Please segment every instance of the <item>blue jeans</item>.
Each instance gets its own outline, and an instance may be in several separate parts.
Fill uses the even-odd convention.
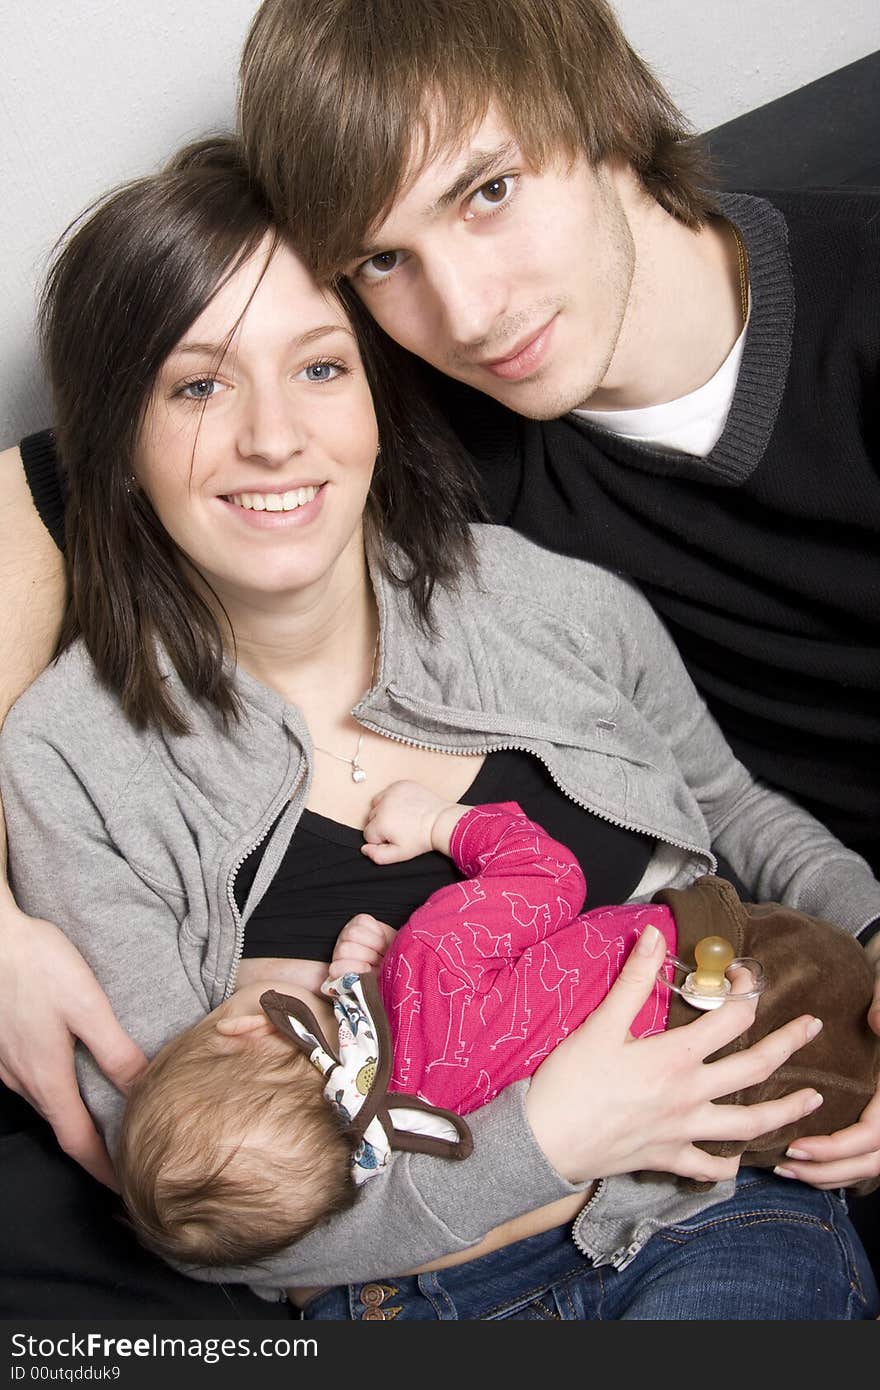
[[[880,1296],[865,1253],[848,1217],[844,1200],[838,1192],[822,1192],[763,1170],[743,1169],[733,1198],[654,1236],[624,1270],[594,1266],[574,1247],[569,1224],[530,1238],[470,1262],[438,1272],[333,1288],[309,1302],[302,1315],[309,1319],[503,1320],[854,1320],[875,1318],[880,1310]]]

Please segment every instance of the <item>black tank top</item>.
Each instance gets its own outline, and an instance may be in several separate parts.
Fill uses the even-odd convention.
[[[337,935],[352,915],[364,911],[397,928],[437,889],[456,881],[460,876],[450,858],[433,851],[396,865],[378,867],[359,852],[363,841],[361,831],[305,810],[275,877],[247,924],[243,956],[293,957],[329,961]],[[527,753],[511,750],[489,754],[462,800],[470,805],[513,800],[534,820],[576,855],[587,881],[586,909],[627,900],[640,880],[652,854],[655,841],[641,833],[624,829],[582,809],[559,791],[543,763]],[[255,877],[265,841],[242,864],[235,879],[235,895],[240,911]]]

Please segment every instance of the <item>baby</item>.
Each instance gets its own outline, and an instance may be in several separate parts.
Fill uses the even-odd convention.
[[[859,943],[836,928],[779,905],[743,905],[729,884],[708,875],[687,890],[665,890],[654,903],[604,907],[580,915],[586,885],[575,858],[512,803],[477,807],[450,805],[415,783],[399,781],[373,800],[362,852],[381,865],[434,850],[451,856],[463,878],[433,894],[397,933],[370,919],[357,919],[341,933],[330,965],[329,998],[285,982],[286,993],[252,983],[162,1050],[134,1087],[127,1106],[116,1161],[122,1193],[138,1235],[150,1248],[173,1261],[210,1265],[252,1263],[285,1247],[322,1220],[355,1202],[360,1181],[380,1171],[394,1147],[465,1158],[472,1147],[462,1116],[486,1103],[509,1083],[531,1075],[545,1056],[601,1003],[640,932],[650,925],[662,932],[670,954],[690,955],[697,940],[710,934],[728,937],[737,956],[761,957],[771,981],[755,1024],[729,1050],[745,1045],[807,1008],[824,1016],[824,1031],[769,1081],[732,1100],[760,1100],[787,1093],[822,1076],[823,1110],[756,1142],[746,1161],[773,1167],[796,1134],[829,1132],[855,1120],[875,1090],[880,1050],[865,1022],[874,980]],[[698,1016],[659,978],[631,1031],[641,1037]],[[744,1143],[704,1144],[713,1153],[743,1153]]]

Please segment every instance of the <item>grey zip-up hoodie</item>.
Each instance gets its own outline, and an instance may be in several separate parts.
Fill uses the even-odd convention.
[[[516,746],[540,757],[565,795],[599,815],[678,848],[675,887],[715,867],[709,848],[713,842],[760,898],[780,900],[856,932],[880,914],[880,887],[864,863],[791,802],[754,784],[730,751],[683,670],[674,646],[646,601],[629,583],[594,566],[552,554],[501,528],[477,527],[478,573],[434,598],[435,635],[427,636],[414,624],[406,592],[375,573],[382,639],[375,685],[353,711],[362,725],[393,738],[462,755]],[[227,735],[212,710],[191,704],[173,671],[167,676],[192,722],[187,737],[134,730],[98,681],[83,645],[75,645],[17,702],[0,736],[0,762],[14,889],[24,910],[59,923],[98,975],[123,1025],[149,1055],[218,1004],[233,988],[245,924],[278,867],[309,795],[312,744],[299,712],[240,670],[236,678],[245,714]],[[246,1280],[256,1286],[323,1285],[388,1276],[473,1245],[493,1226],[578,1190],[550,1169],[524,1118],[525,1081],[471,1117],[476,1152],[463,1163],[401,1153],[383,1178],[367,1184],[356,1205],[258,1269],[200,1271],[200,1278]],[[575,1223],[575,1242],[598,1263],[626,1264],[656,1229],[684,1219],[730,1194],[731,1183],[701,1193],[683,1192],[673,1177],[609,1177]],[[124,1101],[81,1048],[77,1066],[85,1100],[113,1146]],[[235,872],[250,850],[269,835],[261,865],[241,917],[232,894]]]

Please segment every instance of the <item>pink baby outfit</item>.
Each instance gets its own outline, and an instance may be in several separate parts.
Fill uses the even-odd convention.
[[[450,845],[451,855],[464,880],[436,891],[405,923],[383,961],[379,984],[395,1044],[390,1090],[414,1093],[433,1104],[463,1115],[482,1106],[512,1082],[531,1075],[546,1055],[588,1016],[604,998],[641,930],[650,922],[660,929],[672,954],[676,948],[675,920],[668,908],[652,904],[615,905],[577,915],[585,897],[585,879],[574,857],[511,802],[472,808],[458,821]],[[632,1026],[633,1035],[643,1036],[665,1030],[670,993],[659,981]]]

